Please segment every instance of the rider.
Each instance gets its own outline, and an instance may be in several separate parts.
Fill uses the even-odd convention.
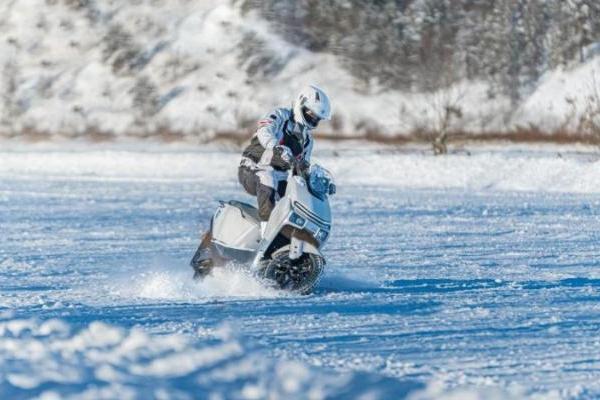
[[[331,116],[331,108],[329,99],[325,92],[316,86],[311,85],[304,88],[293,103],[291,108],[277,108],[258,121],[258,127],[249,144],[244,150],[238,172],[238,178],[247,193],[257,197],[259,218],[261,222],[261,233],[263,237],[267,222],[277,200],[284,195],[288,171],[294,162],[302,170],[307,170],[310,165],[310,158],[314,141],[312,133],[321,120],[329,120]],[[203,237],[200,245],[190,263],[195,271],[195,277],[201,277],[207,274],[212,267],[208,248],[212,239],[210,230]]]
[[[266,224],[278,198],[283,196],[285,191],[285,183],[288,176],[287,172],[292,166],[294,158],[302,170],[308,169],[314,140],[312,133],[321,120],[329,120],[331,116],[331,109],[329,99],[325,92],[313,84],[303,89],[293,104],[291,108],[277,108],[258,122],[258,128],[250,143],[243,152],[238,172],[239,181],[248,193],[257,197],[259,217],[261,221],[261,231],[263,235]]]

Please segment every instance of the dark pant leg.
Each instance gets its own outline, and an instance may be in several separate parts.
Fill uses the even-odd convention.
[[[240,183],[244,188],[246,192],[253,196],[257,196],[257,186],[259,183],[259,179],[254,172],[249,167],[240,166],[238,170],[238,179]]]
[[[260,180],[256,173],[249,168],[243,166],[238,169],[238,175],[239,181],[247,192],[252,195],[257,197],[258,209],[259,218],[263,221],[267,221],[275,205],[275,198],[276,190],[260,183]]]
[[[283,180],[278,183],[277,191],[280,198],[282,198],[286,195],[285,194],[287,187],[287,181],[285,180]]]
[[[271,213],[275,206],[275,196],[276,192],[274,189],[259,183],[257,189],[258,214],[261,221],[268,221]]]

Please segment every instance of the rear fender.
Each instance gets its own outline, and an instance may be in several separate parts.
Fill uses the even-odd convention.
[[[211,228],[213,243],[223,247],[241,251],[250,252],[256,251],[261,239],[260,227],[256,221],[236,206],[226,203],[222,203],[213,216]]]

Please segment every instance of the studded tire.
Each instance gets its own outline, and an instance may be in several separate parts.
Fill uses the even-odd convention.
[[[324,259],[317,255],[308,253],[304,254],[297,260],[289,260],[289,251],[281,251],[273,255],[272,259],[263,261],[263,265],[260,271],[261,277],[277,288],[302,294],[310,294],[319,281],[323,271],[325,263]]]

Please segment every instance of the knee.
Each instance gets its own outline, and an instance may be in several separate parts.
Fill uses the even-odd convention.
[[[248,169],[244,167],[240,167],[238,170],[238,179],[240,183],[248,194],[255,196],[257,195],[257,191],[256,187],[257,181],[256,175]]]

